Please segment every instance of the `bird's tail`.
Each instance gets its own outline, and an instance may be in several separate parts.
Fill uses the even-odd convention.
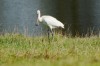
[[[61,27],[64,28],[64,26]]]
[[[63,25],[62,23],[61,28],[64,28],[64,24]]]

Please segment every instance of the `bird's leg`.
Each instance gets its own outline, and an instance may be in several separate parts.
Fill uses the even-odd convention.
[[[48,38],[50,44],[50,29],[48,29]]]
[[[52,40],[54,35],[53,30],[51,30],[52,38]]]
[[[50,36],[50,32],[48,28],[48,39]]]

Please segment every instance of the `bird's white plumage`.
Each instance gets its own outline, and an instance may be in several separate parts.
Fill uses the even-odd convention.
[[[40,10],[37,10],[38,17],[37,21],[38,19],[38,22],[42,22],[48,26],[50,26],[48,27],[52,30],[54,28],[58,28],[59,27],[64,28],[64,24],[60,22],[60,21],[55,18],[51,16],[46,15],[41,17],[40,14]]]
[[[60,27],[64,28],[64,25],[59,21],[55,18],[51,16],[43,16],[41,17],[43,22],[46,22],[49,27],[51,28],[55,28]]]

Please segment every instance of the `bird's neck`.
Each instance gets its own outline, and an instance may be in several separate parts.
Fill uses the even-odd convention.
[[[42,20],[41,15],[42,14],[38,13],[38,19],[41,23]]]

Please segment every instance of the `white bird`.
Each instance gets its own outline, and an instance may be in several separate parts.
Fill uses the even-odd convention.
[[[53,33],[52,29],[57,28],[59,27],[64,28],[64,24],[60,22],[60,21],[55,18],[51,16],[46,15],[42,16],[41,15],[40,10],[37,10],[38,17],[37,20],[37,25],[39,25],[39,23],[42,23],[49,27],[48,34],[48,38],[49,36],[49,32],[51,31],[53,37]]]

